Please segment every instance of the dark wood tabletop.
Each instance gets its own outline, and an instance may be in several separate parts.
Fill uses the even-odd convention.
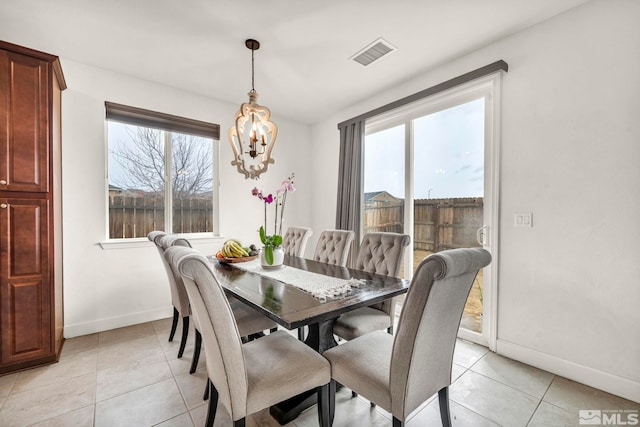
[[[407,280],[364,272],[292,256],[285,256],[284,263],[287,266],[337,278],[348,279],[365,279],[364,283],[345,294],[323,300],[316,298],[309,293],[294,286],[251,272],[237,268],[232,264],[221,263],[214,259],[211,260],[216,277],[222,286],[236,298],[253,307],[287,329],[293,329],[337,318],[342,313],[379,302],[407,292],[409,284]]]

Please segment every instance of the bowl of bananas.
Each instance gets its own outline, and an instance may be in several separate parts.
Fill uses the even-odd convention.
[[[255,245],[250,245],[249,247],[245,247],[236,239],[229,239],[223,243],[222,247],[216,254],[217,261],[224,263],[234,263],[250,261],[251,260],[256,259],[259,253]]]

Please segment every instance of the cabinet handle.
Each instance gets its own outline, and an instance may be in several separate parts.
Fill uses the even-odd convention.
[[[0,203],[0,208],[5,209],[8,207],[8,204],[2,203],[1,205]]]
[[[5,180],[0,180],[0,185],[6,185],[7,183],[7,181]]]

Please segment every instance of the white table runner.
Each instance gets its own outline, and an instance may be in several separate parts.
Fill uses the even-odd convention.
[[[259,258],[248,262],[236,263],[233,265],[240,269],[254,273],[277,280],[284,283],[295,286],[311,294],[318,299],[324,299],[341,295],[346,293],[353,288],[356,288],[367,282],[362,279],[342,279],[328,276],[303,270],[292,267],[286,265],[276,269],[265,269],[261,266]]]

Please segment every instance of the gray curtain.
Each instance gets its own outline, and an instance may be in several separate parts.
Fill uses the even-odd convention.
[[[351,266],[356,257],[361,239],[360,233],[361,225],[361,207],[363,194],[362,181],[362,170],[364,135],[364,120],[339,124],[340,136],[340,150],[338,180],[336,223],[336,229],[351,230],[356,234],[351,249],[347,265]]]

